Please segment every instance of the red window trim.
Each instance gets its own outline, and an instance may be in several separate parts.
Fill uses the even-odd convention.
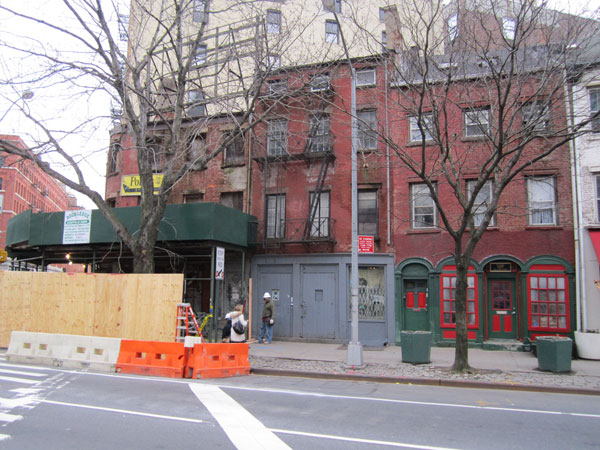
[[[456,277],[456,273],[442,273],[440,277],[440,328],[449,329],[455,329],[457,324],[448,324],[444,322],[444,314],[443,279],[446,277],[450,278],[452,277]],[[478,279],[477,275],[473,273],[469,273],[466,277],[472,277],[474,280],[474,287],[475,297],[474,301],[475,305],[475,324],[467,324],[467,329],[479,329],[479,302]],[[457,266],[445,266],[444,270],[454,267],[455,268]]]
[[[529,330],[536,331],[557,333],[570,331],[570,309],[569,286],[569,280],[567,275],[561,274],[530,273],[527,277],[527,298],[528,320],[528,324]],[[558,278],[562,278],[566,281],[564,283],[565,301],[563,302],[546,300],[546,301],[538,303],[546,303],[548,306],[551,302],[555,304],[564,303],[565,305],[565,314],[551,314],[547,311],[546,316],[566,317],[566,327],[533,326],[532,323],[533,315],[532,311],[531,288],[530,279],[531,277]],[[536,315],[542,316],[542,314],[538,312]],[[541,266],[533,266],[537,268]],[[562,267],[560,266],[552,266],[555,267]]]

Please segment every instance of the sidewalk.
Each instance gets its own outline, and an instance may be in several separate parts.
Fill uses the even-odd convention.
[[[600,395],[600,361],[584,360],[572,360],[571,373],[561,374],[539,371],[536,357],[531,352],[500,351],[469,349],[469,363],[474,370],[474,374],[453,374],[449,370],[454,360],[454,348],[431,347],[431,364],[414,365],[402,363],[401,346],[391,346],[375,349],[363,348],[363,368],[346,367],[347,351],[345,345],[278,341],[274,341],[270,345],[250,343],[249,355],[252,373],[261,374],[363,380],[367,381],[489,388],[574,393]]]

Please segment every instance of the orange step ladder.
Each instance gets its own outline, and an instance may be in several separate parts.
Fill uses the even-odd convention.
[[[202,335],[195,315],[189,303],[179,303],[177,306],[177,321],[175,333],[175,342],[184,342],[186,336],[194,335],[202,337]]]

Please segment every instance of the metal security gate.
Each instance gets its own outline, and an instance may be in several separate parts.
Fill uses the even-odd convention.
[[[254,310],[257,318],[254,322],[258,325],[257,334],[260,329],[261,323],[261,316],[263,304],[263,294],[267,291],[271,293],[276,310],[275,317],[275,324],[273,328],[273,333],[275,337],[293,337],[293,326],[294,304],[292,278],[292,266],[284,265],[280,266],[264,266],[259,281],[259,294],[255,301],[256,305]]]
[[[301,283],[302,289],[299,301],[300,312],[298,321],[300,337],[316,339],[332,339],[336,337],[336,330],[337,318],[336,313],[337,295],[337,267],[329,266],[302,266],[301,273],[302,279]]]

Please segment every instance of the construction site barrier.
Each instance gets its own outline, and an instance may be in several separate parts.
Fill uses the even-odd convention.
[[[123,339],[121,342],[121,347],[116,367],[116,372],[129,374],[148,375],[176,378],[183,378],[184,372],[187,362],[187,351],[184,346],[184,342],[167,342],[128,340]]]
[[[88,369],[106,372],[114,372],[120,348],[121,338],[113,338],[33,332],[17,331],[12,331],[9,346],[6,355],[9,362],[28,363],[79,369]]]
[[[219,378],[245,375],[249,375],[250,367],[248,356],[249,345],[245,343],[215,343],[213,344],[207,343],[195,345],[190,352],[188,359],[188,364],[186,370],[186,377],[195,379],[202,378]]]

